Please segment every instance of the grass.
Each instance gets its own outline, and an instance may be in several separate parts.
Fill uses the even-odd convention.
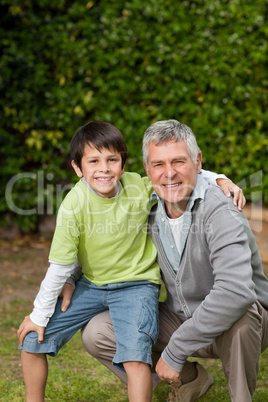
[[[62,349],[56,358],[49,358],[49,377],[46,392],[46,401],[60,402],[65,401],[109,401],[114,402],[127,401],[127,390],[125,385],[97,361],[87,354],[82,345],[80,333],[77,333]],[[13,401],[18,402],[25,401],[24,388],[20,358],[20,353],[17,347],[18,342],[16,335],[17,328],[24,317],[30,311],[31,302],[19,301],[0,305],[0,335],[1,339],[0,348],[0,402],[7,402]],[[222,371],[220,361],[208,359],[201,362],[215,376],[215,383],[213,387],[200,401],[230,401],[227,381]],[[261,357],[257,389],[253,401],[258,402],[268,402],[268,349]],[[154,391],[153,402],[165,402],[168,396],[169,387],[161,382]]]

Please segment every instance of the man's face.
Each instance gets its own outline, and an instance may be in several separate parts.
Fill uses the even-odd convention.
[[[144,166],[146,170],[147,175],[152,182],[153,187],[157,194],[165,201],[166,211],[171,218],[175,218],[182,215],[184,212],[189,198],[196,184],[196,175],[200,172],[202,157],[201,153],[199,154],[197,163],[193,163],[187,148],[185,141],[176,142],[172,140],[158,145],[151,143],[148,148],[148,167]]]
[[[84,150],[84,154],[81,160],[81,170],[72,160],[72,165],[78,177],[84,177],[89,186],[97,192],[101,197],[106,198],[114,197],[116,194],[118,181],[123,173],[121,156],[118,152],[104,148],[100,151],[93,147],[86,145]]]

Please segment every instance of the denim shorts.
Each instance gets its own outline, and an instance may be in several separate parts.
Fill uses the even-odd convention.
[[[31,353],[45,353],[51,356],[55,356],[63,345],[94,316],[109,309],[114,328],[117,345],[117,350],[113,360],[114,365],[124,372],[123,362],[130,361],[137,361],[147,363],[152,365],[151,354],[151,348],[156,341],[158,336],[158,307],[159,285],[146,281],[117,283],[98,286],[88,281],[83,275],[80,280],[76,283],[76,287],[69,307],[66,312],[61,312],[61,307],[62,299],[59,299],[56,305],[55,311],[48,324],[45,330],[43,343],[37,343],[37,332],[32,332],[28,333],[23,342],[23,346],[18,348]]]

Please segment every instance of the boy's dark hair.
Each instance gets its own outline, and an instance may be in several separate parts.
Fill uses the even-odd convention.
[[[121,154],[122,164],[122,169],[126,163],[127,155],[127,147],[125,143],[124,139],[120,131],[116,127],[109,123],[105,122],[98,121],[94,121],[86,124],[78,129],[72,138],[70,145],[70,152],[71,160],[74,160],[74,162],[81,170],[81,160],[84,154],[84,149],[87,144],[95,148],[100,152],[104,148],[116,151]]]

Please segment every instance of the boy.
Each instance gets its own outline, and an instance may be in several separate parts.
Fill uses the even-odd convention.
[[[161,282],[159,267],[156,263],[156,251],[151,239],[147,232],[147,220],[151,207],[150,202],[152,187],[148,178],[142,178],[134,173],[123,173],[127,155],[127,149],[121,133],[112,124],[101,122],[92,122],[82,127],[75,133],[70,146],[72,165],[77,175],[81,179],[65,198],[58,213],[57,224],[49,256],[50,266],[34,303],[34,309],[30,316],[26,317],[18,330],[22,359],[27,401],[43,401],[48,370],[46,354],[54,356],[65,343],[96,314],[109,309],[115,330],[117,342],[117,351],[113,361],[118,368],[126,371],[128,378],[128,392],[130,401],[151,401],[152,389],[150,368],[151,362],[151,348],[157,337],[158,322],[157,317],[159,289]],[[57,299],[64,283],[76,266],[76,256],[82,269],[83,275],[77,283],[72,302],[67,312],[61,313],[61,304]]]
[[[130,401],[150,401],[152,394],[150,367],[151,363],[151,348],[158,336],[158,300],[161,281],[159,268],[156,262],[156,251],[151,239],[147,234],[147,221],[150,208],[149,202],[152,188],[148,179],[143,179],[136,173],[125,173],[122,177],[127,156],[127,149],[121,133],[111,124],[103,122],[92,122],[80,128],[72,139],[70,147],[72,165],[77,175],[81,179],[67,195],[60,208],[49,257],[50,266],[34,303],[34,309],[30,316],[25,318],[18,331],[22,352],[22,361],[27,401],[43,401],[47,376],[47,363],[46,354],[54,356],[63,345],[96,314],[109,309],[116,329],[117,353],[113,363],[126,372],[128,377],[128,392]],[[77,283],[75,293],[70,308],[64,314],[60,310],[60,302],[56,303],[62,287],[75,266],[76,255],[84,275]]]

